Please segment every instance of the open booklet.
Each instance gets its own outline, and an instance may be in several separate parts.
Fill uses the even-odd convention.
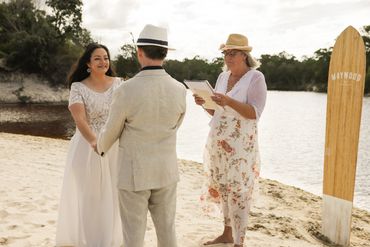
[[[214,91],[213,89],[207,80],[184,80],[184,82],[191,91],[195,94],[201,97],[205,100],[205,102],[202,106],[206,109],[210,109],[214,110],[218,109],[222,109],[222,107],[216,104],[211,98],[212,95],[213,97]]]

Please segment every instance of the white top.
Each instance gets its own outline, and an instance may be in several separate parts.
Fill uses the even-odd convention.
[[[80,82],[73,82],[71,86],[70,94],[69,99],[69,106],[76,103],[84,104],[88,123],[89,125],[95,133],[99,133],[102,127],[106,121],[108,117],[110,104],[111,104],[113,92],[123,81],[119,78],[115,78],[110,88],[103,92],[97,92],[91,89],[84,84]]]
[[[267,88],[264,76],[260,71],[254,69],[250,69],[247,73],[243,75],[230,91],[226,93],[228,81],[231,71],[222,72],[219,76],[216,83],[215,87],[215,91],[219,93],[225,94],[234,99],[240,102],[250,104],[254,109],[256,113],[256,120],[259,119],[264,109],[266,100]],[[238,114],[235,110],[225,105],[225,111],[230,112],[234,114]]]

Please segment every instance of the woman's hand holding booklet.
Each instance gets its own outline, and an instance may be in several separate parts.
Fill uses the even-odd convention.
[[[204,99],[205,103],[204,102],[203,107],[206,109],[210,109],[214,110],[222,108],[214,102],[210,97],[214,95],[214,91],[213,89],[207,80],[184,80],[184,82],[189,89],[196,95]]]

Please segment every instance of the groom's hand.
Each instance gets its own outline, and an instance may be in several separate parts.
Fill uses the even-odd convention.
[[[98,152],[97,148],[97,144],[96,141],[94,141],[90,143],[91,146],[94,151],[99,155],[100,155]]]

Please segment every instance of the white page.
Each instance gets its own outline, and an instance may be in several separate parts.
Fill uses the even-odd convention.
[[[214,91],[213,89],[207,80],[199,80],[195,81],[191,80],[185,80],[184,82],[193,93],[201,97],[205,100],[205,102],[202,106],[206,109],[210,109],[215,110],[218,108],[222,108],[214,102],[210,97],[214,95]]]

